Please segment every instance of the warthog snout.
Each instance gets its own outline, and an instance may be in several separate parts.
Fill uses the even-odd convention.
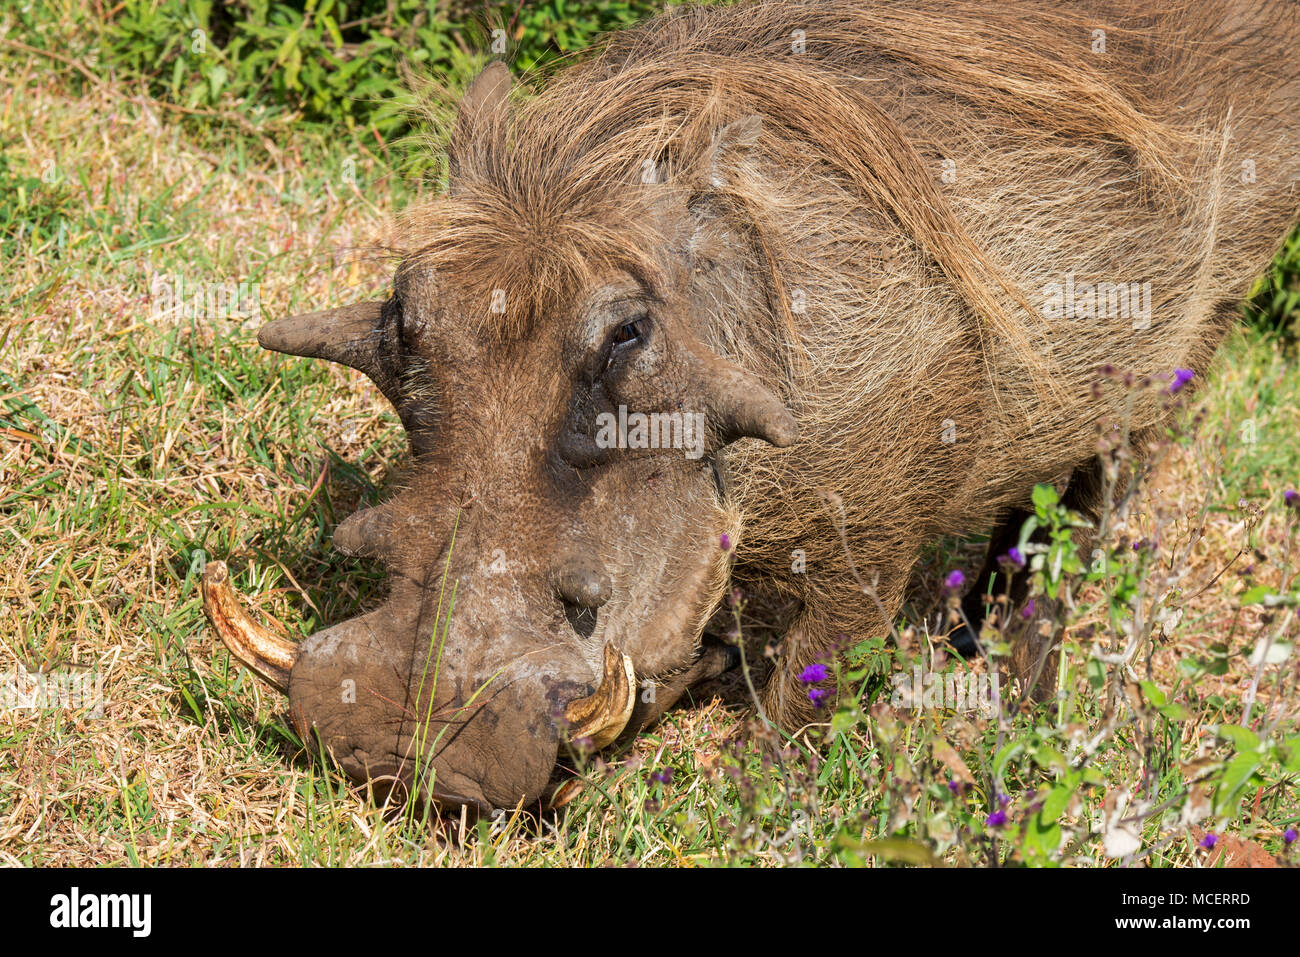
[[[436,633],[427,590],[406,588],[376,612],[324,629],[297,646],[269,632],[247,616],[229,586],[226,564],[214,561],[207,567],[203,581],[205,608],[226,644],[237,657],[289,696],[291,718],[305,738],[313,733],[347,772],[362,780],[419,787],[422,794],[444,804],[470,804],[481,808],[510,807],[543,794],[564,741],[585,748],[606,746],[624,729],[630,715],[636,684],[630,660],[608,643],[601,651],[597,670],[570,644],[559,641],[513,641],[475,629],[472,636]],[[464,649],[471,643],[496,643],[519,651],[506,651],[501,665],[487,673]],[[397,635],[425,635],[425,640],[409,643],[392,640]]]

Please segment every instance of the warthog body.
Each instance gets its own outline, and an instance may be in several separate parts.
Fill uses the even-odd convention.
[[[242,657],[288,689],[292,712],[358,778],[412,781],[441,801],[505,807],[542,797],[566,734],[602,744],[651,722],[694,681],[719,672],[727,656],[700,634],[729,586],[798,600],[765,694],[768,714],[791,728],[817,717],[799,673],[845,640],[886,633],[920,550],[940,536],[981,532],[1014,519],[1036,482],[1069,480],[1068,502],[1086,511],[1098,505],[1097,427],[1130,400],[1121,386],[1093,387],[1106,363],[1142,376],[1206,369],[1241,300],[1295,220],[1300,153],[1297,14],[1291,4],[1195,0],[1146,14],[1141,3],[854,1],[687,10],[621,35],[531,99],[509,95],[506,69],[490,66],[468,93],[451,137],[449,191],[405,222],[406,250],[388,302],[273,323],[261,332],[263,346],[363,368],[397,408],[410,436],[415,462],[396,497],[340,525],[334,542],[347,553],[382,558],[393,575],[391,597],[379,608],[286,649],[226,607],[216,580],[208,588],[213,619]],[[634,437],[630,416],[659,413],[702,425],[694,454]],[[1137,393],[1130,413],[1136,456],[1170,413],[1159,389]],[[1017,664],[1024,672],[1040,651],[1029,641]]]

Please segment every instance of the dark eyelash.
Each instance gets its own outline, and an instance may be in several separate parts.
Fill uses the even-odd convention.
[[[640,339],[644,332],[645,318],[641,317],[630,322],[625,323],[615,331],[612,342],[615,347]]]

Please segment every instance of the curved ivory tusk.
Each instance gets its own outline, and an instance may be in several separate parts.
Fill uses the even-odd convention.
[[[600,685],[592,695],[570,702],[563,715],[569,724],[568,732],[570,739],[589,738],[596,749],[602,748],[613,742],[626,727],[635,703],[635,673],[630,657],[617,651],[611,643],[606,643],[604,654],[604,671]]]
[[[297,645],[275,635],[252,620],[245,611],[237,595],[230,586],[227,566],[222,560],[207,563],[200,587],[205,612],[210,622],[228,649],[235,657],[261,677],[282,692],[287,691],[289,675],[298,655]]]
[[[549,798],[543,801],[543,810],[557,810],[572,802],[583,791],[583,783],[581,779],[575,778],[564,781],[553,789]]]

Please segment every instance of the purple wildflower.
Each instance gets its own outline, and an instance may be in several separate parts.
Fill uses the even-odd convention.
[[[720,537],[720,545],[723,551],[731,551],[732,543],[730,537],[727,533],[722,533]]]
[[[1180,368],[1175,370],[1173,375],[1173,379],[1167,390],[1170,395],[1175,394],[1185,387],[1192,379],[1196,373],[1193,370]]]
[[[1292,844],[1297,840],[1298,834],[1297,830],[1294,826],[1290,826],[1283,832],[1283,840],[1285,845],[1289,847]]]
[[[960,794],[962,787],[962,782],[956,779],[952,779],[947,782],[947,789],[954,795]]]
[[[808,692],[808,697],[811,703],[818,709],[824,707],[826,701],[830,696],[831,692],[827,689],[817,688],[810,688]]]
[[[945,584],[947,588],[955,590],[961,587],[965,581],[965,574],[959,569],[955,569],[948,574],[945,579]]]
[[[1031,598],[1022,609],[1021,613],[1023,618],[1028,619],[1032,618],[1035,612],[1035,600]]]
[[[1206,849],[1213,849],[1217,844],[1219,839],[1217,835],[1208,831],[1199,843],[1199,846]]]
[[[1289,489],[1284,492],[1283,497],[1285,504],[1290,507],[1300,509],[1300,492],[1294,489]]]
[[[1004,557],[1006,562],[1019,568],[1022,568],[1027,564],[1023,554],[1019,548],[1014,546],[1009,549]]]
[[[674,774],[674,770],[670,767],[653,772],[650,776],[653,781],[666,785],[672,782]]]
[[[826,665],[819,663],[815,663],[807,666],[798,676],[799,680],[805,683],[811,684],[815,684],[825,680],[828,676],[828,671]]]
[[[989,814],[986,819],[986,826],[993,828],[1003,827],[1007,822],[1008,818],[1005,810],[999,809]]]

